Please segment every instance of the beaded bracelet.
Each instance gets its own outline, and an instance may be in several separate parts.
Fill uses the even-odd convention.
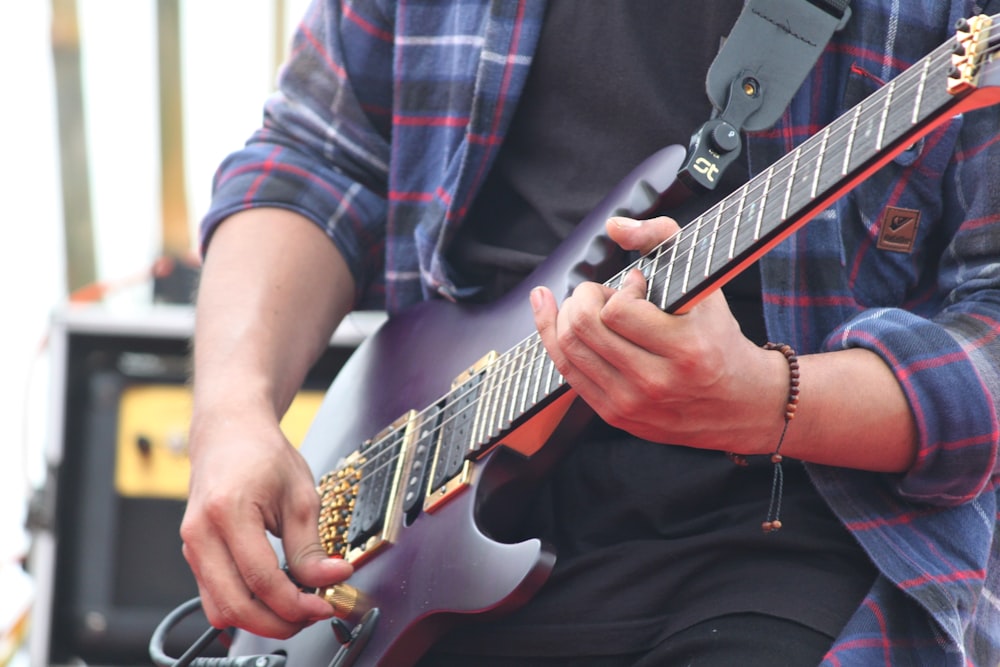
[[[788,344],[767,342],[763,347],[767,350],[773,350],[781,352],[784,356],[789,366],[789,391],[785,407],[784,424],[775,449],[770,457],[774,472],[773,477],[771,495],[766,519],[761,525],[765,533],[770,533],[781,529],[782,525],[780,518],[781,505],[783,490],[783,470],[781,465],[783,460],[780,450],[787,432],[789,422],[795,417],[799,396],[799,381],[800,375],[798,358],[794,350]],[[746,457],[729,453],[730,458],[739,465],[747,465]]]

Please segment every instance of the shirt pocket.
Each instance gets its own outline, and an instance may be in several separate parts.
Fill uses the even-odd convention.
[[[917,141],[857,186],[839,205],[847,287],[859,305],[866,307],[914,307],[933,298],[935,277],[944,244],[940,230],[944,180],[956,143],[961,120],[956,118],[944,122],[927,136]],[[844,107],[849,110],[883,85],[880,79],[855,64],[851,68],[844,92]],[[894,232],[898,225],[903,232]]]

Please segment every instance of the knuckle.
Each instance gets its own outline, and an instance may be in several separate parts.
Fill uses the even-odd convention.
[[[615,401],[615,411],[620,420],[631,421],[635,419],[641,412],[642,401],[637,392],[628,392],[619,395]]]
[[[630,317],[625,311],[625,309],[620,299],[613,297],[602,307],[600,314],[601,322],[610,328],[615,329],[619,328],[622,324],[628,322]]]
[[[644,374],[637,379],[637,385],[636,398],[651,399],[656,399],[664,396],[670,393],[672,389],[672,382],[663,374],[659,375],[655,374],[650,375]]]
[[[233,504],[232,500],[217,494],[213,494],[205,498],[201,504],[201,509],[202,513],[211,524],[216,525],[222,524],[232,510]]]
[[[242,576],[245,583],[252,593],[258,597],[267,597],[268,593],[274,588],[273,580],[271,573],[256,567],[252,567],[242,571]]]
[[[236,627],[245,615],[235,604],[227,603],[216,606],[214,611],[209,616],[208,621],[215,627]]]
[[[584,309],[573,309],[568,313],[567,322],[568,334],[582,335],[591,329],[591,321],[590,316]]]

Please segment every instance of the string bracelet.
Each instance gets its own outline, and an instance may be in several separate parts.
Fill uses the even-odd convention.
[[[790,421],[795,417],[799,396],[799,383],[800,375],[798,358],[793,348],[787,344],[769,342],[763,345],[764,349],[777,351],[783,354],[789,366],[789,390],[786,401],[783,427],[776,446],[770,457],[773,468],[773,477],[770,502],[766,519],[762,524],[762,529],[766,534],[780,530],[782,526],[780,516],[783,491],[783,473],[782,464],[783,458],[780,452]],[[729,457],[734,463],[744,466],[748,464],[745,456],[729,453]]]

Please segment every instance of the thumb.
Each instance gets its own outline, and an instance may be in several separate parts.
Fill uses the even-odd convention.
[[[316,522],[307,521],[287,525],[283,531],[282,540],[288,568],[295,580],[306,586],[319,587],[342,581],[350,576],[354,569],[350,564],[338,556],[331,557],[320,543]]]
[[[634,250],[644,254],[649,252],[680,229],[679,225],[671,218],[664,216],[644,220],[640,220],[619,216],[609,218],[606,222],[606,230],[611,238],[624,250]]]

